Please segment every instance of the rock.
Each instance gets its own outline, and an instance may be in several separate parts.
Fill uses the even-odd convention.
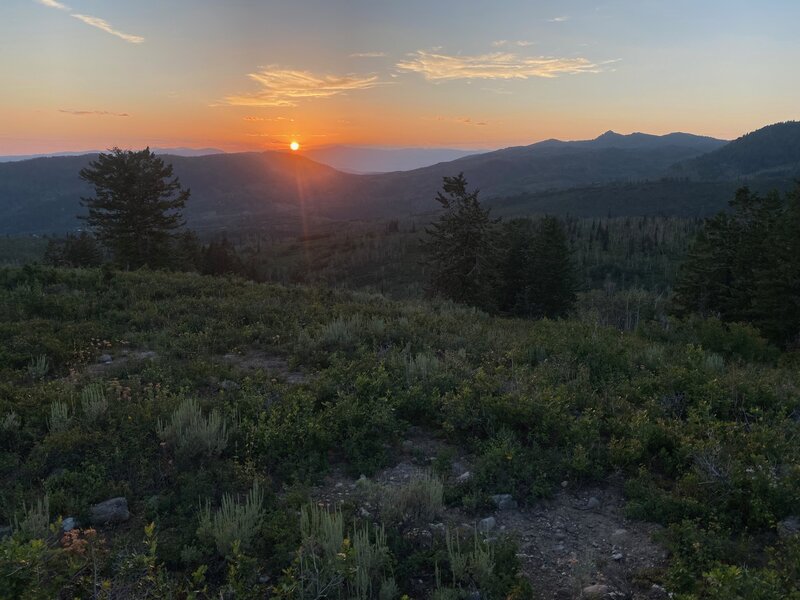
[[[565,481],[562,481],[560,485],[561,485],[562,488],[567,488],[568,486],[568,481],[564,480]]]
[[[77,523],[75,518],[71,517],[68,517],[62,520],[62,528],[63,532],[67,532],[77,528]]]
[[[567,538],[565,532],[561,531],[556,531],[554,534],[554,539],[558,541],[563,541]]]
[[[591,496],[588,500],[586,504],[583,509],[586,510],[595,510],[600,508],[601,504],[598,498]]]
[[[793,515],[784,519],[777,524],[777,530],[780,537],[785,538],[800,534],[800,516]]]
[[[6,537],[10,537],[12,534],[12,527],[10,526],[4,526],[0,525],[0,539],[4,539]]]
[[[613,544],[620,546],[627,540],[628,534],[627,530],[623,529],[616,529],[611,535],[611,540]]]
[[[219,385],[220,389],[227,391],[235,391],[239,390],[241,386],[237,382],[230,380],[223,380]]]
[[[127,500],[123,497],[116,497],[94,505],[90,509],[90,522],[94,525],[99,525],[124,522],[130,517]]]
[[[651,600],[669,600],[670,596],[666,589],[661,586],[653,583],[648,593],[648,598]]]
[[[493,517],[488,517],[479,521],[477,527],[478,531],[485,533],[491,531],[496,525],[496,519]]]
[[[512,510],[518,507],[517,503],[510,494],[498,494],[491,497],[493,502],[498,510]]]
[[[611,558],[615,561],[620,561],[622,560],[624,556],[622,552],[618,550],[617,550],[613,552],[612,553]]]
[[[98,363],[106,364],[110,364],[113,360],[112,356],[111,355],[106,353],[107,354],[101,354],[98,358]]]
[[[460,484],[462,484],[466,483],[471,480],[472,476],[471,472],[470,471],[466,471],[460,475],[456,478],[456,482]]]
[[[135,358],[142,360],[153,360],[157,358],[157,353],[154,351],[148,350],[146,351],[141,351],[134,354]]]
[[[610,590],[609,586],[602,584],[595,584],[583,588],[582,593],[582,598],[589,599],[601,599],[608,594]]]
[[[371,516],[370,512],[363,507],[361,507],[359,511],[359,513],[362,518],[369,519]]]

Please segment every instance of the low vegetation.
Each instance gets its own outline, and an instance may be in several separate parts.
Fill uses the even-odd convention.
[[[579,486],[619,472],[625,476],[629,516],[661,522],[672,557],[668,571],[647,575],[685,598],[781,597],[797,594],[798,539],[778,536],[779,524],[796,513],[800,483],[797,435],[800,394],[797,356],[774,349],[753,327],[707,320],[643,322],[631,333],[598,326],[595,320],[532,321],[495,317],[444,302],[392,302],[383,297],[317,288],[287,287],[188,274],[25,267],[0,272],[3,346],[0,350],[2,435],[0,517],[14,529],[0,546],[1,597],[103,596],[172,594],[200,597],[238,590],[236,598],[268,593],[294,598],[314,585],[307,566],[315,555],[359,597],[393,597],[413,592],[416,579],[443,598],[479,590],[488,597],[529,594],[506,547],[486,548],[469,533],[455,543],[452,531],[419,548],[406,537],[415,525],[437,515],[439,500],[478,516],[492,494],[509,493],[525,505],[547,496],[565,480]],[[475,476],[465,484],[423,476],[392,497],[383,532],[345,505],[311,517],[307,487],[335,467],[368,477],[391,463],[410,425],[437,431],[475,458]],[[250,348],[278,356],[315,374],[302,384],[288,384],[277,371],[236,372],[221,356]],[[127,497],[132,517],[125,525],[91,529],[88,508],[116,495]],[[308,521],[342,518],[342,542],[317,542],[321,525],[302,525],[299,513]],[[120,358],[131,349],[148,349],[159,358],[94,364],[101,352]],[[352,580],[348,563],[375,559],[368,579]],[[44,376],[30,376],[31,358],[45,356],[49,367]],[[65,543],[57,524],[69,516],[80,523]],[[494,553],[494,569],[484,577],[485,553]],[[761,596],[747,595],[750,589],[770,590]]]

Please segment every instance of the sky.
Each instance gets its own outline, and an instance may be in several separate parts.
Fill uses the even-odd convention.
[[[590,139],[605,131],[663,133],[682,131],[731,139],[772,122],[800,119],[800,37],[796,34],[800,5],[796,0],[621,0],[613,1],[457,0],[0,0],[0,154],[22,154],[124,147],[212,147],[230,151],[286,148],[293,139],[305,148],[332,144],[483,149],[529,144],[544,139]]]

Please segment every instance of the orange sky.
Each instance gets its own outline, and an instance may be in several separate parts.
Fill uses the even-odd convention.
[[[431,147],[491,148],[525,144],[548,138],[587,139],[606,131],[663,133],[680,130],[730,139],[771,122],[799,118],[800,80],[786,70],[800,58],[800,43],[794,31],[800,4],[787,1],[634,2],[621,0],[600,5],[579,0],[563,2],[409,2],[396,4],[355,0],[252,3],[243,1],[183,0],[98,3],[94,0],[5,0],[0,9],[0,77],[4,83],[0,103],[0,155],[121,147],[166,146],[216,147],[227,151],[284,148],[294,138],[305,147],[334,144]]]

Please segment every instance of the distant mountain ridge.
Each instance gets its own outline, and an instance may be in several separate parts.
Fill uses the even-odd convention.
[[[348,146],[335,145],[315,148],[301,152],[304,156],[342,171],[357,174],[366,174],[413,170],[438,163],[450,161],[481,152],[476,150],[466,150],[447,148],[392,148],[361,146]]]
[[[218,154],[195,157],[168,156],[177,176],[193,192],[185,213],[191,228],[249,227],[294,232],[315,219],[331,220],[393,218],[437,211],[434,199],[444,176],[464,173],[471,187],[480,188],[482,198],[507,214],[528,214],[541,211],[604,216],[608,214],[669,214],[704,215],[723,207],[731,189],[744,177],[755,178],[763,185],[782,186],[798,173],[796,157],[800,157],[800,127],[793,122],[777,124],[731,142],[682,133],[657,136],[640,133],[624,135],[609,131],[592,140],[569,142],[551,140],[469,156],[408,171],[361,175],[342,172],[301,155],[278,152]],[[83,213],[79,199],[92,193],[77,175],[96,155],[85,155],[0,163],[0,234],[63,232],[81,226],[75,215]],[[674,185],[684,179],[698,184]],[[765,144],[773,146],[766,152],[760,150]]]
[[[92,154],[97,154],[103,150],[98,150],[80,151],[72,151],[49,153],[22,155],[0,155],[0,162],[14,162],[39,158],[47,158],[73,156],[80,156]],[[192,148],[184,147],[164,148],[154,147],[150,149],[155,153],[161,155],[190,156],[202,156],[214,154],[222,154],[226,152],[216,148]]]
[[[800,173],[800,121],[787,121],[767,126],[747,134],[712,152],[681,163],[674,167],[673,172],[698,179],[707,179],[712,180],[748,177],[792,177]]]

